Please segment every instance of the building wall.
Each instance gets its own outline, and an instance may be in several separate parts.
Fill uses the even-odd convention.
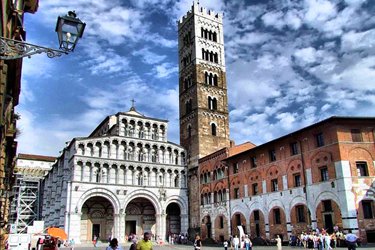
[[[367,241],[367,233],[373,232],[374,228],[374,163],[375,155],[374,132],[375,120],[371,118],[337,118],[333,117],[290,134],[253,148],[223,160],[223,164],[227,166],[226,180],[224,188],[228,188],[228,210],[227,219],[231,218],[234,224],[235,213],[241,213],[241,223],[246,222],[244,230],[254,238],[257,222],[259,227],[260,236],[272,239],[278,233],[286,240],[292,235],[314,228],[328,227],[329,219],[342,230],[346,231],[350,229],[359,234],[363,242]],[[363,200],[372,202],[372,218],[364,218],[362,204]],[[205,192],[208,196],[214,192],[212,188],[208,188],[216,182],[200,183],[201,192]],[[357,163],[366,163],[366,176],[358,176]],[[362,141],[353,141],[352,134],[353,129],[360,130]],[[206,211],[207,206],[213,208],[218,205],[211,199],[211,204],[201,204],[201,211]],[[279,209],[281,224],[275,224],[274,209]],[[303,206],[303,219],[299,222],[296,206]],[[317,146],[317,137],[318,133],[322,133],[325,145]],[[212,175],[214,168],[208,168],[201,163],[201,170]],[[254,218],[254,213],[257,209],[260,213],[260,220],[256,222]],[[235,224],[228,227],[231,234],[237,233]],[[276,160],[271,160],[269,156],[271,150],[275,150]],[[258,194],[253,193],[253,184],[257,184]],[[326,180],[322,180],[322,172],[326,169]],[[299,185],[296,185],[296,175],[300,176]],[[292,153],[293,143],[296,143],[296,152]],[[256,157],[256,167],[252,163],[252,157]],[[277,180],[277,185],[272,185],[272,180]],[[324,202],[328,202],[331,206],[325,207]],[[212,220],[217,219],[211,212]],[[239,168],[237,174],[235,168]]]
[[[19,117],[14,113],[14,109],[18,102],[20,92],[21,82],[22,59],[14,60],[0,60],[0,219],[0,236],[5,232],[8,221],[10,201],[10,191],[15,180],[12,175],[15,163],[17,145],[16,138],[16,121]],[[17,1],[15,6],[14,1],[5,0],[1,0],[1,21],[0,34],[4,37],[17,40],[25,40],[25,31],[23,25],[23,13],[34,13],[37,9],[38,5],[38,1]]]

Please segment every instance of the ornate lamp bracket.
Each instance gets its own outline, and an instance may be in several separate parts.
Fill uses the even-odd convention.
[[[0,36],[0,60],[8,60],[19,59],[25,57],[30,57],[35,54],[47,53],[48,58],[59,57],[63,54],[68,54],[68,52],[66,51],[53,49],[32,44],[21,41],[11,39]]]

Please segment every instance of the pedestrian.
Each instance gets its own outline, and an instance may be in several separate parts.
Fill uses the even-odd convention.
[[[228,241],[224,240],[223,244],[224,248],[224,250],[228,250]]]
[[[150,234],[149,232],[145,232],[144,235],[143,239],[138,242],[137,245],[136,250],[150,250],[154,249],[152,247],[152,243],[150,239]]]
[[[200,250],[202,246],[202,243],[199,235],[196,235],[196,237],[194,243],[194,250]]]
[[[235,237],[233,239],[234,250],[238,250],[239,248],[239,244],[240,242],[238,237],[237,236],[236,234]]]
[[[134,239],[132,239],[132,243],[129,249],[130,250],[136,250],[137,245],[137,241],[134,237]]]
[[[71,250],[74,250],[75,243],[74,238],[72,238],[69,243],[69,244],[71,248]]]
[[[233,250],[233,237],[234,236],[230,235],[229,240],[229,242],[228,242],[230,245],[230,250]]]
[[[251,248],[251,242],[248,236],[249,235],[246,235],[244,241],[245,246],[246,250],[250,250]]]
[[[279,235],[277,235],[275,241],[276,239],[277,250],[282,250],[282,241]]]
[[[97,247],[97,243],[98,239],[97,235],[94,235],[92,243],[93,243],[94,247]]]
[[[345,237],[346,242],[347,244],[348,250],[356,250],[356,245],[358,238],[355,234],[354,235],[350,229],[349,232]]]
[[[111,239],[111,240],[108,247],[107,246],[106,250],[122,250],[122,249],[119,245],[118,247],[118,242],[117,238],[115,238]]]

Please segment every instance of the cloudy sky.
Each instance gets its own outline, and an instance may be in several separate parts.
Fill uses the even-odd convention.
[[[375,0],[201,0],[200,4],[216,11],[224,12],[224,26],[230,118],[230,136],[237,144],[247,141],[260,144],[334,115],[353,116],[375,116]],[[169,120],[169,140],[179,143],[178,102],[178,61],[176,21],[191,8],[192,0],[110,0],[102,1],[80,0],[40,0],[37,13],[24,15],[28,42],[57,48],[57,36],[54,31],[57,17],[75,9],[79,17],[87,23],[84,35],[73,54],[50,60],[46,55],[36,55],[29,59],[24,59],[21,98],[16,111],[22,116],[18,123],[20,131],[18,152],[57,156],[66,143],[75,137],[86,136],[107,116],[122,111],[128,111],[134,97],[137,110],[148,116]]]

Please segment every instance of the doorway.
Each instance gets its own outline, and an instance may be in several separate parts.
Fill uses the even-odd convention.
[[[93,224],[92,231],[92,237],[94,240],[95,235],[98,239],[100,235],[100,224]]]
[[[126,221],[125,234],[129,236],[132,234],[136,234],[136,221],[134,220],[130,221]]]
[[[324,214],[324,227],[327,231],[327,232],[331,234],[332,232],[333,234],[333,223],[332,214],[330,213],[328,214]]]

